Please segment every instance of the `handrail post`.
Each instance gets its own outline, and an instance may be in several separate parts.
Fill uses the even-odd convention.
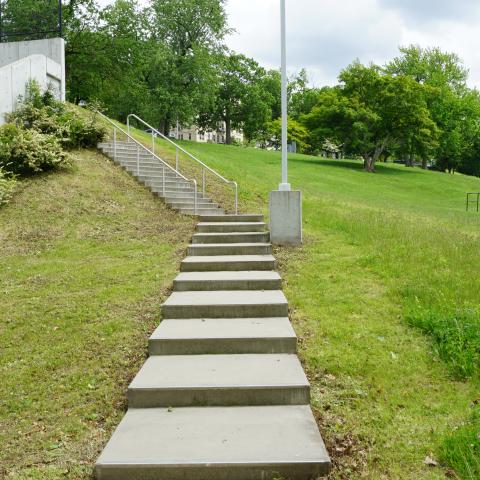
[[[163,166],[162,173],[163,171],[162,178],[162,189],[164,200],[165,198],[165,166]]]
[[[195,179],[193,180],[194,184],[194,215],[197,215],[197,183]]]
[[[203,177],[202,182],[203,196],[205,199],[206,191],[206,172],[204,167],[203,169]]]
[[[141,175],[140,174],[140,148],[137,144],[137,176]]]
[[[152,151],[154,155],[155,153],[155,135],[153,131],[152,132]]]
[[[179,170],[179,150],[177,145],[176,150],[176,169],[178,173]]]
[[[128,135],[127,138],[127,142],[131,141],[130,140],[130,116],[127,116],[127,131]]]
[[[235,215],[238,215],[238,185],[235,181],[234,183],[235,191]]]
[[[114,140],[114,161],[116,161],[117,153],[117,131],[115,127],[114,128],[113,134]]]

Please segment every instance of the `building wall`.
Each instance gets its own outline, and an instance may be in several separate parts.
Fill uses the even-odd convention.
[[[37,81],[42,89],[52,86],[57,98],[63,101],[65,100],[65,55],[64,40],[60,38],[52,39],[29,41],[0,43],[0,124],[4,123],[4,115],[11,112],[16,106],[19,95],[24,96],[26,92],[26,86],[31,79]]]
[[[217,129],[217,130],[201,132],[196,126],[180,127],[177,134],[177,129],[173,128],[170,133],[170,137],[182,140],[189,140],[204,143],[212,142],[213,143],[225,143],[226,139],[225,128],[224,122],[220,122]],[[234,130],[232,132],[232,139],[242,142],[244,138],[243,132]]]

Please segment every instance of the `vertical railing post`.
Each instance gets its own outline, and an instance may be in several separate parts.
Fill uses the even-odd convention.
[[[113,134],[114,144],[114,161],[116,161],[117,153],[117,131],[115,127],[114,128]]]
[[[128,135],[127,138],[127,142],[130,142],[130,116],[127,116],[127,131]]]
[[[203,196],[205,199],[206,191],[206,172],[204,167],[203,169],[202,187],[203,192]]]
[[[177,145],[176,150],[176,171],[179,172],[179,150]]]
[[[234,183],[235,191],[235,215],[238,215],[238,185],[235,181]]]
[[[197,184],[196,180],[193,180],[194,184],[194,215],[197,215]]]
[[[141,175],[140,174],[140,148],[137,144],[137,176]]]
[[[155,153],[155,134],[152,130],[152,151],[154,155]]]
[[[164,199],[165,197],[165,165],[163,165],[162,173],[163,171],[162,178],[162,189]]]

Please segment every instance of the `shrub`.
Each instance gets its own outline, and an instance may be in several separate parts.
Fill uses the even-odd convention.
[[[69,164],[69,156],[61,147],[60,143],[54,136],[43,134],[35,130],[29,129],[25,129],[13,124],[5,124],[0,129],[0,168],[15,174],[30,174],[49,170]]]
[[[7,176],[7,175],[0,167],[0,206],[6,204],[11,198],[13,194],[16,185],[16,181],[15,177],[11,176]]]
[[[78,115],[76,111],[55,99],[51,92],[47,90],[43,95],[36,82],[30,82],[27,88],[27,96],[20,103],[16,111],[9,115],[6,120],[28,129],[32,129],[44,134],[51,135],[58,139],[62,146],[67,149],[96,147],[98,143],[102,141],[106,134],[105,128],[96,122],[93,112],[88,119]]]
[[[467,379],[480,371],[480,316],[478,311],[466,308],[456,309],[444,305],[445,307],[428,310],[418,307],[407,314],[407,320],[409,324],[416,327],[429,334],[433,337],[435,348],[438,354],[448,365],[455,376],[460,379]]]

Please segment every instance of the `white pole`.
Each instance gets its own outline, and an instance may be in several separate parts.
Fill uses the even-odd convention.
[[[279,186],[279,191],[290,191],[291,187],[288,181],[288,150],[287,117],[288,113],[287,100],[287,66],[286,43],[286,11],[285,0],[281,0],[281,69],[282,83],[281,92],[282,114],[282,182]]]

